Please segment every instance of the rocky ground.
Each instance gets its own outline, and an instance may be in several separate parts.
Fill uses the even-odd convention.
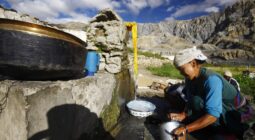
[[[159,67],[165,63],[169,63],[171,61],[167,59],[159,59],[151,57],[147,57],[140,55],[138,57],[138,68],[137,87],[138,87],[137,90],[138,96],[147,97],[158,96],[162,97],[163,93],[163,90],[161,89],[156,88],[155,86],[159,86],[158,84],[165,86],[170,82],[174,84],[180,82],[182,81],[179,79],[171,79],[167,77],[164,77],[153,75],[149,70],[145,69],[149,66],[152,66]],[[132,70],[133,66],[133,60],[132,55],[129,55],[130,67]]]
[[[146,96],[144,97],[150,96],[148,97],[155,96],[163,96],[163,90],[159,89],[157,90],[155,87],[153,90],[153,84],[156,83],[160,83],[166,85],[167,85],[167,80],[170,79],[166,77],[162,77],[151,74],[152,73],[145,68],[147,67],[142,66],[140,68],[139,66],[138,83],[138,88],[137,90],[138,96]]]

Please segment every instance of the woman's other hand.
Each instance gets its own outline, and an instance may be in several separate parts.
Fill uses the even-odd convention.
[[[168,117],[170,120],[182,122],[186,117],[186,113],[184,112],[180,113],[170,113],[169,112]]]

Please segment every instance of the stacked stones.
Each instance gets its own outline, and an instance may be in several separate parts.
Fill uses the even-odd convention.
[[[115,12],[110,9],[106,9],[104,10],[103,10],[90,21],[90,24],[88,29],[87,30],[87,41],[88,45],[87,49],[96,51],[100,52],[100,61],[99,70],[105,70],[108,72],[113,74],[118,73],[128,68],[129,61],[128,60],[128,53],[127,49],[128,33],[125,25],[123,21]]]

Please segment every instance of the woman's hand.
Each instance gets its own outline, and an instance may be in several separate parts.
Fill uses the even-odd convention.
[[[177,140],[186,140],[186,136],[187,130],[185,126],[181,126],[181,127],[176,128],[173,133],[176,137],[177,135]]]
[[[184,120],[186,117],[186,113],[184,112],[180,113],[169,113],[168,116],[169,119],[175,121],[180,121],[180,122]]]
[[[185,135],[187,130],[186,130],[185,126],[181,126],[181,127],[176,128],[173,133],[174,133],[174,135],[180,136]]]

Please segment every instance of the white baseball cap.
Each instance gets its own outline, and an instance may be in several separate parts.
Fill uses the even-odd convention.
[[[185,64],[190,62],[191,61],[195,59],[198,60],[204,61],[208,58],[201,52],[203,51],[199,50],[194,46],[193,48],[189,48],[179,51],[175,56],[174,61],[174,65],[177,67],[179,67]]]

